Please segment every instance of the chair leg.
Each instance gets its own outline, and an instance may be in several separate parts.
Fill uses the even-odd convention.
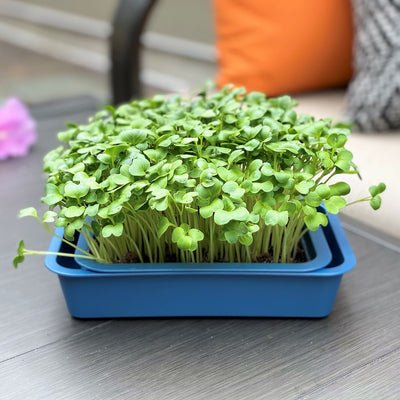
[[[129,101],[133,98],[140,98],[142,94],[142,90],[140,80],[140,38],[151,10],[157,0],[120,0],[115,15],[113,23],[113,32],[110,39],[111,72],[112,100],[114,105]]]

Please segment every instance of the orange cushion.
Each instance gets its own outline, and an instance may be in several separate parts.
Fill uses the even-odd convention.
[[[231,83],[238,86],[245,86],[248,91],[255,90],[265,92],[268,96],[341,86],[348,83],[352,74],[352,44],[353,30],[350,0],[214,0],[216,25],[216,41],[218,53],[219,69],[217,80],[218,87]]]

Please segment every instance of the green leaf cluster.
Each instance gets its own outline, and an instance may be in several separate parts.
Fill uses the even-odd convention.
[[[21,214],[33,216],[47,226],[48,218],[54,219],[54,225],[64,228],[66,240],[72,240],[76,231],[84,234],[89,244],[90,254],[99,261],[121,260],[128,253],[134,254],[140,262],[161,262],[172,259],[188,262],[215,261],[251,261],[266,253],[270,253],[275,261],[287,262],[294,257],[298,242],[307,229],[314,230],[327,224],[327,216],[318,210],[323,202],[327,211],[335,214],[346,205],[345,197],[350,191],[349,184],[340,181],[330,184],[331,178],[337,175],[358,173],[351,152],[344,147],[351,130],[342,124],[333,124],[330,119],[316,120],[310,115],[299,115],[293,110],[297,103],[288,96],[269,98],[258,92],[246,93],[244,89],[228,86],[216,93],[204,92],[193,98],[155,96],[150,99],[138,100],[114,108],[110,106],[96,114],[84,125],[71,125],[57,136],[64,144],[49,152],[44,159],[44,169],[48,177],[42,202],[48,205],[51,215],[41,219],[30,210]],[[374,209],[379,208],[383,184],[371,188],[368,199]]]

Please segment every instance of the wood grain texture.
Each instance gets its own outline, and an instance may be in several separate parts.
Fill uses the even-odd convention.
[[[30,248],[47,248],[48,236],[27,219],[12,225],[18,208],[37,203],[42,187],[40,174],[42,153],[54,146],[53,130],[62,128],[63,122],[45,120],[39,126],[41,138],[36,150],[27,158],[0,164],[0,176],[8,189],[0,196],[3,226],[12,226],[10,232],[2,236],[0,258],[2,277],[0,281],[0,306],[3,318],[0,323],[0,399],[36,399],[105,399],[175,400],[232,399],[248,400],[267,399],[398,399],[400,359],[400,253],[351,232],[348,236],[358,261],[356,268],[344,276],[332,314],[324,319],[237,318],[194,318],[75,320],[68,315],[56,277],[44,268],[42,259],[31,257],[16,272],[10,264],[18,238],[29,237]]]
[[[400,397],[400,379],[399,375],[400,355],[400,349],[383,355],[379,358],[355,370],[348,373],[324,386],[323,388],[319,388],[299,398],[298,400],[309,400],[313,399],[328,400],[332,400],[333,393],[337,399],[372,400],[378,399],[393,400],[398,400]]]

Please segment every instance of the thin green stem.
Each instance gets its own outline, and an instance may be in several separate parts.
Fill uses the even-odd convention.
[[[36,251],[32,250],[24,249],[24,255],[54,255],[66,257],[75,258],[75,257],[80,258],[95,260],[96,261],[95,257],[77,254],[69,253],[58,252],[44,251]],[[101,260],[100,262],[105,262],[105,260]]]
[[[54,236],[59,239],[63,242],[80,251],[84,254],[89,255],[90,257],[90,253],[85,251],[84,250],[80,248],[72,242],[71,242],[56,234],[48,225],[49,224],[42,222],[38,217],[38,220],[48,233],[50,233],[50,235]]]

